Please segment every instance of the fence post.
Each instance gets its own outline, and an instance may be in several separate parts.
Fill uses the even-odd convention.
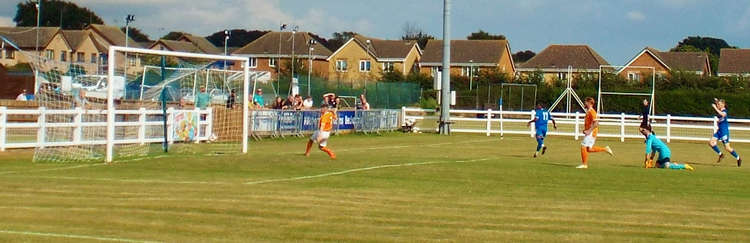
[[[620,125],[621,127],[621,142],[624,142],[625,136],[625,113],[621,113]]]
[[[76,114],[74,116],[74,121],[73,140],[74,144],[79,144],[82,138],[82,123],[83,109],[80,107],[76,107],[75,110]]]
[[[204,136],[205,134],[206,139],[210,139],[213,134],[213,111],[212,107],[208,107],[206,111],[207,112],[206,119],[207,123],[206,128],[204,131]]]
[[[718,128],[718,117],[714,116],[713,123],[713,128],[715,132]]]
[[[666,123],[666,139],[667,143],[670,143],[671,139],[671,114],[667,114]]]
[[[46,117],[45,113],[46,109],[45,107],[39,107],[39,114],[37,122],[38,122],[39,128],[37,134],[37,145],[40,149],[45,147],[46,125]]]
[[[492,113],[492,109],[488,109],[486,119],[487,119],[486,124],[486,136],[490,136],[491,130],[491,125]]]
[[[146,109],[142,107],[139,110],[139,128],[138,139],[140,144],[143,145],[145,144],[146,123]]]
[[[4,107],[0,107],[0,151],[5,151],[6,149],[6,137],[7,129],[6,131],[7,123],[7,108],[3,106]]]
[[[500,133],[501,139],[504,135],[503,120],[503,112],[502,105],[500,105],[499,108],[500,127]]]
[[[404,106],[402,106],[401,111],[400,117],[401,116],[399,120],[400,120],[400,122],[399,126],[403,126],[407,123],[405,123],[406,119],[405,121],[406,111],[406,107]]]
[[[174,130],[173,126],[174,118],[174,112],[175,112],[173,107],[169,107],[167,110],[167,117],[164,117],[164,119],[167,119],[167,134],[164,135],[168,137],[167,138],[168,144],[173,144],[174,142],[173,135],[172,137],[173,133],[172,131]]]
[[[535,130],[535,126],[530,126],[530,137],[534,137],[536,131]],[[530,118],[531,116],[530,120],[533,120],[535,117],[535,112],[533,111],[530,112]]]
[[[202,116],[201,111],[203,110],[199,109],[201,108],[195,107],[194,113],[195,113],[197,119],[196,122],[196,130],[194,135],[194,139],[195,139],[194,143],[198,144],[200,140],[201,134],[200,132],[201,128],[201,118]]]
[[[578,129],[581,129],[577,126],[579,125],[581,121],[580,122],[581,113],[577,111],[576,112],[576,120],[575,124],[576,128],[575,135],[576,140],[578,140],[578,136],[580,135],[581,131]]]

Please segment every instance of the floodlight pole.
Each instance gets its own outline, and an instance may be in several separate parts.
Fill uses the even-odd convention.
[[[224,31],[225,38],[224,39],[224,56],[226,56],[228,55],[227,50],[228,41],[230,37],[230,31],[226,29]],[[224,59],[223,64],[223,79],[224,85],[222,86],[226,87],[227,85],[227,69],[226,65],[227,65],[226,59]]]
[[[280,23],[279,43],[278,54],[275,63],[277,71],[277,83],[276,94],[278,95],[280,91],[280,61],[282,45],[282,38],[283,30],[286,29],[287,24]]]
[[[37,10],[36,23],[36,38],[35,49],[36,55],[42,56],[39,52],[39,38],[40,22],[40,18],[41,0],[37,0],[35,4],[36,10]],[[35,95],[38,91],[39,87],[38,75],[38,71],[35,67],[34,72],[35,81],[34,90]]]
[[[311,39],[308,43],[309,46],[308,51],[308,56],[309,62],[308,71],[307,90],[307,96],[311,96],[311,79],[312,61],[312,51],[314,50],[313,45],[315,44],[315,40]]]
[[[451,99],[450,94],[450,42],[451,39],[450,34],[450,18],[451,0],[444,0],[443,25],[443,53],[442,66],[443,70],[442,75],[441,94],[440,125],[439,129],[441,135],[450,135],[450,103]]]
[[[298,29],[298,26],[294,26],[292,29],[292,35],[291,40],[292,38],[291,48],[292,46],[291,53],[291,87],[290,94],[292,95],[296,95],[298,90],[299,90],[298,83],[299,82],[294,79],[294,65],[295,67],[294,58],[295,36]]]
[[[126,27],[125,46],[127,49],[129,42],[129,24],[135,20],[135,19],[134,15],[130,14],[128,14],[125,19],[126,23]],[[124,75],[124,79],[126,83],[127,81],[127,71],[129,63],[129,61],[128,52],[125,52],[125,58]]]

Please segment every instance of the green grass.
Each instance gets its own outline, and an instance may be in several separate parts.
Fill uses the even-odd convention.
[[[601,139],[598,144],[611,146],[617,155],[592,154],[589,170],[574,169],[580,163],[579,142],[567,137],[548,137],[549,153],[538,159],[530,158],[536,142],[527,136],[488,137],[477,135],[457,135],[446,137],[430,134],[409,135],[391,134],[385,136],[351,135],[333,137],[329,143],[340,159],[331,162],[321,151],[314,151],[310,158],[301,156],[306,142],[304,138],[252,141],[248,155],[200,156],[175,156],[109,164],[72,164],[30,163],[32,151],[0,152],[0,241],[65,242],[120,240],[186,242],[225,241],[478,241],[670,241],[676,242],[715,240],[737,242],[750,241],[750,170],[736,167],[732,158],[714,166],[715,155],[704,143],[672,143],[673,160],[695,164],[696,172],[641,168],[643,140],[632,139],[625,141]],[[750,145],[735,144],[739,152],[750,156]]]

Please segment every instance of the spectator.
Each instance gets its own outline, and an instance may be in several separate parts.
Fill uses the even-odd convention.
[[[336,96],[334,100],[334,102],[333,106],[335,110],[338,110],[340,108],[341,104],[341,98],[338,96]]]
[[[279,110],[283,108],[283,106],[284,102],[282,98],[277,96],[273,104],[272,109],[276,109]]]
[[[363,94],[361,94],[360,97],[360,101],[361,103],[359,109],[366,110],[370,110],[370,106],[366,99],[365,95]]]
[[[87,103],[88,103],[85,97],[86,93],[84,88],[79,87],[77,88],[73,88],[74,106],[75,107],[80,107],[83,109],[87,109]]]
[[[262,89],[257,89],[255,94],[253,97],[253,103],[257,108],[261,108],[265,106],[263,96]]]
[[[303,104],[303,109],[308,110],[312,109],[313,105],[314,106],[312,97],[308,96],[304,99]]]
[[[210,101],[210,97],[208,93],[206,93],[206,91],[205,87],[201,87],[201,92],[196,95],[196,98],[195,105],[197,108],[204,109],[208,106]]]
[[[294,97],[291,95],[290,94],[286,100],[285,100],[283,104],[282,109],[287,110],[293,109],[294,107]]]
[[[226,107],[226,108],[231,109],[232,109],[235,107],[236,99],[236,93],[235,89],[232,89],[230,94],[227,100]]]
[[[295,94],[295,102],[294,109],[297,110],[302,110],[303,106],[303,101],[301,95],[297,94],[296,96]]]
[[[27,89],[23,89],[19,95],[17,96],[16,100],[19,101],[27,101],[26,90]]]

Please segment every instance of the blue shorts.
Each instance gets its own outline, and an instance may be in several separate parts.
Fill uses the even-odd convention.
[[[721,130],[717,130],[713,135],[713,137],[722,142],[725,144],[729,143],[729,132],[727,131]]]
[[[542,129],[538,129],[537,127],[536,132],[536,136],[538,137],[542,137],[542,138],[546,137],[547,131],[547,129],[546,128]]]

